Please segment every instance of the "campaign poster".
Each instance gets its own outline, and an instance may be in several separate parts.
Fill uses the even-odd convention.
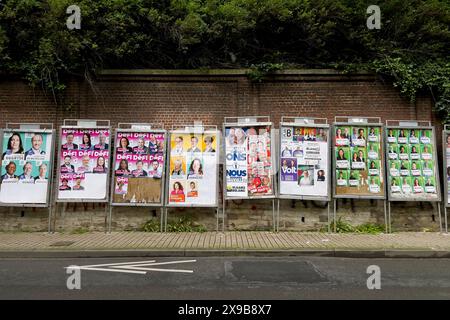
[[[218,160],[218,135],[217,131],[209,131],[186,133],[186,131],[176,130],[171,132],[170,139],[169,170],[168,205],[189,206],[214,206],[217,202],[217,182],[218,174],[217,170]]]
[[[446,182],[447,201],[446,205],[450,205],[450,132],[446,131],[444,137],[444,154],[446,166],[445,171],[446,169],[446,179],[445,184]]]
[[[394,127],[392,128],[387,128],[387,146],[389,161],[389,169],[387,173],[389,178],[390,198],[393,200],[416,200],[421,201],[434,200],[438,199],[438,188],[436,184],[437,178],[436,163],[434,157],[434,140],[432,129],[412,128],[404,128]]]
[[[371,197],[384,197],[384,152],[381,142],[382,130],[381,126],[359,125],[337,125],[334,129],[334,144],[335,182],[335,195],[346,197],[356,196]],[[389,152],[396,155],[389,156],[389,160],[398,160],[398,149],[393,147]]]
[[[104,200],[107,196],[107,179],[109,170],[110,148],[110,130],[106,128],[69,128],[63,127],[61,131],[60,160],[60,167],[57,168],[59,180],[58,189],[58,200]]]
[[[254,198],[274,195],[274,188],[273,179],[274,173],[272,164],[271,143],[271,127],[266,125],[254,125],[256,126],[234,127],[229,127],[225,129],[226,159],[225,158],[226,181],[226,197],[232,197]]]
[[[280,155],[280,195],[305,196],[327,197],[329,193],[329,182],[330,176],[328,166],[329,153],[328,152],[328,128],[291,126],[282,126],[280,132],[281,136]],[[348,156],[348,150],[346,150],[343,157]],[[340,165],[346,166],[345,162]]]
[[[53,134],[48,132],[38,130],[34,132],[22,131],[5,131],[3,136],[0,181],[0,203],[19,204],[46,204],[48,197],[49,175],[51,170],[52,144]]]
[[[115,153],[113,179],[114,184],[113,199],[113,204],[159,204],[162,200],[162,181],[165,168],[164,154],[165,148],[165,132],[155,131],[144,132],[132,131],[117,131],[115,138]]]

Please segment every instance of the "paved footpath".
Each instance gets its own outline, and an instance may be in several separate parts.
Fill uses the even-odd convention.
[[[0,233],[0,257],[43,257],[56,255],[63,256],[105,256],[186,255],[231,255],[254,254],[293,255],[311,254],[328,256],[403,257],[450,257],[450,234],[443,234],[432,232],[402,232],[390,234],[369,235],[365,234],[341,234],[281,232],[277,233],[269,232],[228,232],[178,233],[115,232],[108,234],[100,232],[91,232],[82,234],[56,233]]]

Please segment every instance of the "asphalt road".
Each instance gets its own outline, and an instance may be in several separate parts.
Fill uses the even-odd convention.
[[[245,299],[450,299],[450,259],[360,259],[317,257],[202,257],[191,258],[181,257],[161,258],[125,258],[38,259],[0,259],[0,299]],[[186,260],[197,260],[192,262],[137,267],[134,271],[147,273],[124,273],[105,271],[81,270],[81,290],[68,290],[66,284],[68,277],[65,267],[72,265],[84,266],[89,265],[133,262],[153,260],[157,263]],[[371,265],[379,265],[381,273],[381,289],[368,290],[367,285],[367,268]],[[194,272],[166,272],[157,270],[143,271],[138,268],[155,268],[192,270]],[[109,266],[99,267],[111,270]],[[115,270],[131,270],[115,268]]]

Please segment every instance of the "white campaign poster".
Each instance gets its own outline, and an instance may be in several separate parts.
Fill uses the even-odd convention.
[[[14,204],[47,204],[48,192],[49,175],[51,168],[52,146],[52,133],[39,130],[32,132],[16,130],[18,131],[5,131],[3,136],[2,147],[3,152],[1,160],[0,195],[0,202]]]
[[[71,128],[63,127],[61,131],[60,152],[58,156],[60,157],[60,166],[58,169],[58,200],[104,200],[107,196],[107,179],[109,172],[110,150],[110,129],[106,128]]]
[[[281,137],[280,156],[280,195],[328,197],[329,192],[329,180],[330,178],[328,166],[328,128],[301,127],[283,126],[280,133]]]
[[[176,131],[171,131],[169,161],[169,186],[168,203],[173,205],[182,206],[213,206],[217,204],[217,166],[218,164],[217,131],[210,131],[186,133],[186,131]]]

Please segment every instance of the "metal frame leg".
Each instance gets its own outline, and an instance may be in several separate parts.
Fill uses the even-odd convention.
[[[388,233],[392,233],[392,227],[391,229],[392,224],[391,219],[391,203],[392,202],[388,201],[388,221],[389,221],[388,225],[389,229],[388,228]]]
[[[49,206],[48,211],[49,209],[48,222],[48,233],[51,234],[51,227],[52,211],[52,203],[50,203]]]
[[[330,217],[330,201],[327,201],[327,225],[328,223],[327,228],[327,232],[329,233],[331,232]]]
[[[280,212],[280,199],[277,199],[277,216],[276,231],[279,232],[279,228]]]
[[[111,233],[112,225],[112,214],[113,206],[111,205],[109,205],[109,218],[108,229],[108,233]]]
[[[105,203],[105,234],[109,233],[108,232],[108,215],[109,217],[108,210],[108,205],[109,204]]]
[[[445,229],[445,233],[448,233],[448,224],[447,220],[448,222],[447,217],[447,207],[448,206],[444,205],[444,217]]]
[[[163,233],[161,232],[163,232],[163,228],[164,214],[164,207],[160,207],[160,228],[159,232]]]
[[[440,233],[442,233],[443,228],[442,227],[441,209],[441,202],[437,202],[437,203],[439,218]]]
[[[218,232],[219,226],[219,207],[217,207],[216,210],[216,232]]]
[[[272,199],[272,208],[273,224],[273,232],[276,232],[276,223],[275,208],[275,199]]]
[[[165,219],[164,228],[164,232],[167,232],[167,228],[168,214],[168,209],[166,206],[165,210],[165,214],[164,221]]]
[[[387,213],[386,204],[386,200],[382,201],[384,202],[384,214],[385,228],[385,232],[388,233],[388,228]]]
[[[226,201],[227,200],[223,199],[222,217],[222,232],[225,232],[225,215],[226,205]]]
[[[337,205],[336,204],[337,200],[335,199],[334,198],[333,214],[333,221],[334,225],[333,228],[333,232],[335,233],[337,232],[336,223],[337,225],[336,220],[336,209]]]

